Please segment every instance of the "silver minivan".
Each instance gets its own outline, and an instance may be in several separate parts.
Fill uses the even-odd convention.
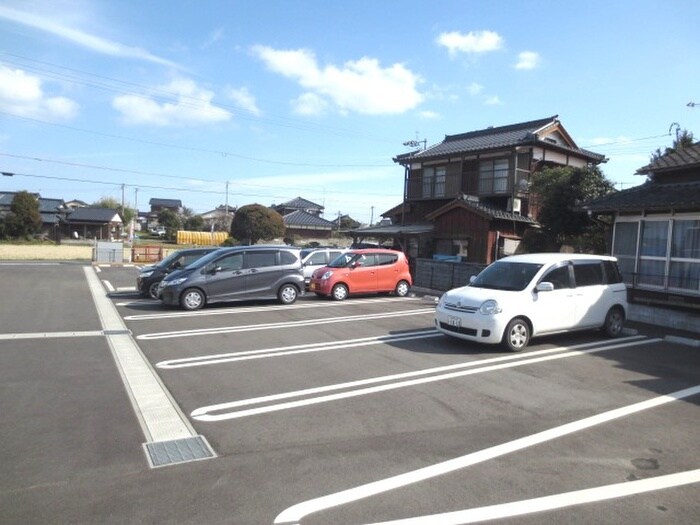
[[[163,304],[179,306],[187,310],[196,310],[209,303],[257,299],[277,299],[283,304],[293,304],[298,296],[304,293],[304,280],[299,249],[283,246],[272,246],[254,245],[222,248],[203,257],[183,269],[171,273],[162,281],[159,290],[159,296]]]
[[[307,289],[314,271],[327,265],[342,254],[347,252],[348,248],[314,248],[310,249],[302,249],[301,254],[304,278]]]

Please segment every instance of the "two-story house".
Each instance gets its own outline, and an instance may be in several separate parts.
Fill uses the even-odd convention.
[[[502,256],[515,253],[525,231],[536,226],[537,205],[529,191],[530,179],[534,173],[551,166],[583,167],[605,162],[604,156],[579,148],[555,115],[548,118],[446,136],[443,141],[426,149],[399,155],[392,160],[404,167],[404,198],[401,204],[383,213],[383,217],[391,219],[391,225],[366,228],[354,232],[355,242],[364,237],[389,238],[412,258],[438,255],[459,256],[466,262],[489,263]]]

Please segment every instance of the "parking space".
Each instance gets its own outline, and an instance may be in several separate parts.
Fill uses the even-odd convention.
[[[96,274],[130,340],[193,436],[201,436],[211,445],[217,457],[150,470],[140,445],[146,441],[137,401],[125,394],[133,389],[110,353],[109,336],[94,336],[89,346],[87,336],[52,340],[61,344],[21,346],[17,340],[0,339],[5,409],[20,401],[27,404],[3,412],[3,426],[19,429],[12,442],[31,457],[31,447],[23,447],[22,435],[35,429],[46,443],[59,436],[69,442],[55,422],[94,414],[76,427],[85,432],[92,464],[87,466],[68,459],[80,451],[67,446],[67,462],[77,466],[50,481],[66,483],[61,494],[70,498],[71,475],[79,477],[81,468],[94,472],[97,465],[105,477],[91,490],[100,493],[111,483],[124,488],[134,505],[108,506],[115,521],[188,521],[206,515],[206,523],[469,523],[494,518],[518,523],[693,523],[699,511],[700,451],[696,438],[700,400],[700,352],[662,339],[664,334],[643,326],[613,341],[590,332],[537,339],[523,353],[505,353],[500,347],[473,345],[438,335],[433,327],[434,304],[420,297],[357,297],[340,302],[306,296],[293,305],[281,306],[271,301],[216,305],[193,313],[165,307],[134,294],[136,269],[123,267],[99,267]],[[84,330],[102,331],[105,316],[94,307],[82,268],[17,267],[15,280],[43,281],[62,268],[71,277],[62,279],[83,312]],[[72,385],[72,395],[51,409],[36,410],[39,401],[30,402],[32,381]],[[5,456],[20,478],[4,478],[3,506],[10,505],[9,495],[39,484],[37,476],[21,469],[21,461]],[[36,332],[43,316],[53,332],[62,329],[49,307],[11,332]],[[29,312],[40,294],[18,300],[17,310]],[[38,421],[29,427],[21,412],[33,406]],[[110,430],[110,439],[96,437],[95,425]],[[28,508],[6,516],[36,518]],[[42,501],[51,500],[46,490],[32,493]],[[14,392],[8,389],[13,377],[21,378]],[[84,510],[102,518],[98,505]],[[51,355],[56,370],[41,363]],[[40,460],[32,468],[41,474]],[[73,331],[76,321],[65,323]]]

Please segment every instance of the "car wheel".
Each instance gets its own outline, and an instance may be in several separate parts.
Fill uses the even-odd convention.
[[[508,324],[503,334],[502,343],[505,348],[513,352],[518,352],[525,348],[529,342],[530,336],[530,328],[527,322],[521,318],[515,318]]]
[[[396,286],[395,290],[395,294],[400,297],[404,297],[408,294],[409,290],[409,285],[407,281],[403,280],[400,280]]]
[[[331,295],[333,299],[337,301],[341,301],[347,298],[348,294],[348,287],[343,284],[337,284],[333,287]]]
[[[602,330],[609,337],[614,338],[619,336],[622,332],[624,322],[625,318],[624,313],[620,307],[613,307],[607,313]]]
[[[298,296],[298,290],[295,286],[290,284],[286,284],[281,287],[278,293],[278,298],[281,304],[291,304],[295,302]]]
[[[194,288],[190,288],[185,290],[181,295],[180,300],[180,304],[183,309],[190,311],[199,309],[203,307],[205,303],[206,298],[202,291],[198,289]]]
[[[158,287],[159,289],[160,282],[154,282],[149,286],[148,291],[148,296],[153,299],[158,299]]]

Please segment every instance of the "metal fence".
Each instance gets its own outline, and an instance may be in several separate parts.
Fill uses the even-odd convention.
[[[449,262],[430,259],[416,259],[414,275],[414,286],[436,290],[445,291],[468,284],[470,277],[479,273],[487,265],[475,263]]]

